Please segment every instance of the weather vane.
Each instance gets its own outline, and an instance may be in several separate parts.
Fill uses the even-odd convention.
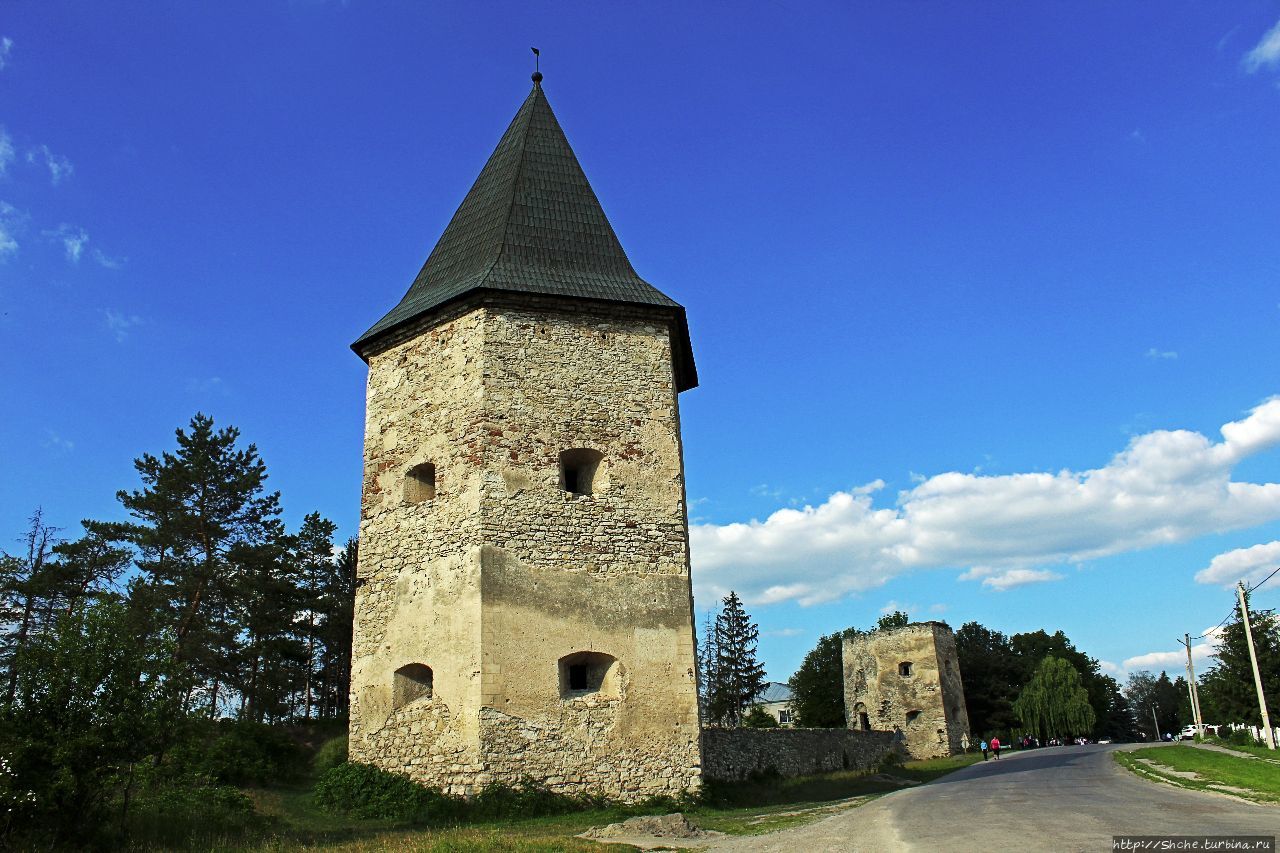
[[[543,76],[540,71],[540,53],[539,49],[535,47],[530,47],[535,57],[535,71],[532,77],[533,82],[540,83],[543,78]]]

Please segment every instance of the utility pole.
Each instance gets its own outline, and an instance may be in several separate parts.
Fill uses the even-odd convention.
[[[1266,703],[1262,680],[1256,656],[1252,635],[1244,583],[1239,581],[1237,587],[1242,619],[1249,651],[1257,696],[1261,712],[1264,736],[1264,740],[1268,747],[1273,750],[1277,748]]]
[[[1184,639],[1187,655],[1188,687],[1193,715],[1193,720],[1199,737],[1203,741],[1204,733],[1204,726],[1198,699],[1198,691],[1191,652],[1189,633],[1184,633]]]
[[[1158,705],[1153,702],[1152,707],[1153,724],[1155,728],[1155,740],[1158,742],[1163,742],[1163,738],[1161,734],[1157,716]]]

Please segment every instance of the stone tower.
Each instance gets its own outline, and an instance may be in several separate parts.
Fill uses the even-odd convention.
[[[845,705],[849,728],[869,730],[900,730],[906,738],[907,751],[915,758],[939,757],[962,752],[969,725],[953,630],[944,623],[931,621],[886,631],[876,631],[843,640],[843,664]]]
[[[591,791],[629,800],[690,790],[700,785],[700,746],[683,465],[677,394],[698,384],[683,308],[636,275],[535,78],[527,97],[401,302],[352,345],[369,367],[350,723],[352,757],[456,794],[472,793],[490,781],[514,783],[527,776],[561,792]]]

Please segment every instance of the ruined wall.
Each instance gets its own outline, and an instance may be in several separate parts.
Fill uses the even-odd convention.
[[[589,790],[628,800],[688,790],[700,784],[700,756],[684,489],[678,413],[666,319],[640,308],[571,306],[553,299],[486,297],[370,359],[365,486],[352,694],[352,756],[462,794],[493,780],[515,782],[529,775],[559,790]],[[614,659],[605,691],[565,691],[563,658],[586,651]],[[585,447],[603,455],[589,495],[572,494],[561,487],[560,453]],[[435,671],[433,695],[393,708],[394,670],[415,661]],[[435,463],[437,492],[432,500],[409,505],[402,490],[406,472],[423,461]]]
[[[845,705],[849,728],[863,729],[863,713],[871,729],[886,731],[900,730],[906,738],[907,749],[913,757],[924,758],[953,754],[963,751],[962,740],[969,728],[953,631],[943,623],[928,621],[889,631],[879,631],[846,639],[843,645]],[[905,663],[910,663],[910,674],[904,676],[899,668]]]
[[[785,777],[844,770],[872,770],[893,755],[901,755],[892,732],[839,729],[732,729],[708,728],[703,731],[703,769],[705,778],[737,782],[757,772],[775,772]]]

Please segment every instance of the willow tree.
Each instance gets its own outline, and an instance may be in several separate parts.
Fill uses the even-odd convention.
[[[1093,727],[1096,719],[1087,691],[1081,682],[1079,672],[1066,660],[1049,655],[1041,663],[1033,676],[1024,687],[1013,704],[1013,709],[1027,731],[1043,738],[1087,734]]]

